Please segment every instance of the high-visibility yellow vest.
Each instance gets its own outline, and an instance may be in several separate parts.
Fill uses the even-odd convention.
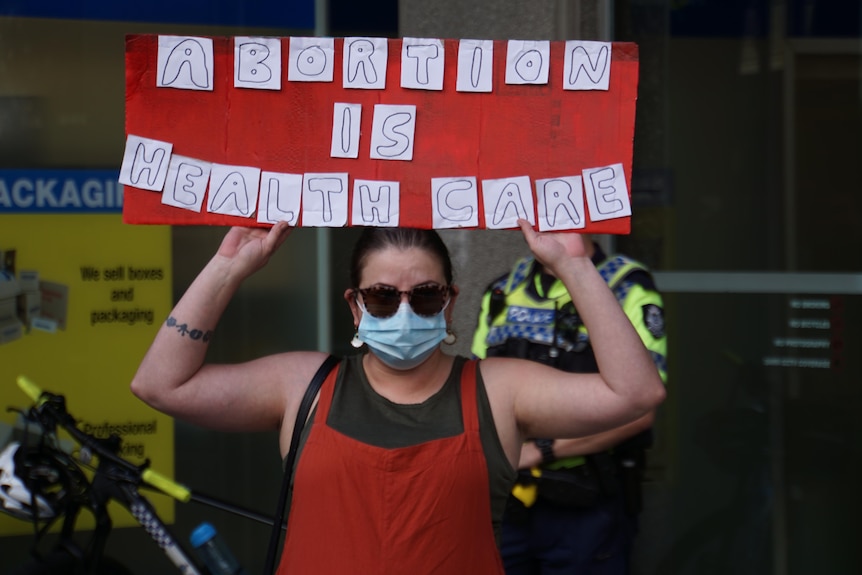
[[[535,273],[535,260],[529,256],[518,261],[510,273],[493,283],[483,297],[481,314],[473,340],[472,353],[479,358],[487,357],[489,348],[503,344],[510,339],[521,339],[532,343],[556,348],[561,352],[584,353],[589,344],[589,334],[577,315],[565,286],[557,279],[544,294],[540,284],[540,274]],[[663,314],[663,302],[661,296],[655,289],[630,279],[634,272],[648,272],[644,265],[626,256],[614,255],[598,263],[596,267],[616,297],[649,351],[663,380],[667,379],[666,348]],[[503,299],[502,310],[493,310],[495,297]]]
[[[546,291],[541,284],[541,274],[536,272],[537,263],[531,256],[518,261],[509,274],[500,278],[489,287],[482,300],[482,308],[471,351],[476,357],[486,358],[490,348],[507,345],[510,341],[526,342],[535,354],[529,358],[555,365],[561,354],[583,355],[583,364],[594,366],[595,361],[589,342],[589,333],[579,318],[566,288],[560,280],[555,280]],[[641,263],[621,254],[602,259],[595,267],[613,292],[650,353],[663,381],[667,381],[666,343],[661,295],[647,282],[639,281],[637,272],[650,273]],[[536,486],[517,484],[512,493],[528,507],[536,500]],[[561,458],[548,468],[574,467],[585,463],[584,457]],[[540,476],[542,469],[535,468],[530,471],[534,477]]]

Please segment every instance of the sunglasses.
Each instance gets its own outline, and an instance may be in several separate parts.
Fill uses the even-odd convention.
[[[395,315],[400,305],[402,295],[406,293],[410,306],[417,315],[428,317],[436,315],[442,311],[448,303],[450,287],[436,284],[424,284],[405,291],[401,291],[389,286],[375,286],[368,288],[354,290],[362,296],[365,309],[373,316],[379,318],[387,318]]]

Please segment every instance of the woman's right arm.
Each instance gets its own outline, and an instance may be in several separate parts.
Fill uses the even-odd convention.
[[[161,327],[141,363],[131,384],[132,392],[155,409],[202,426],[226,430],[259,430],[278,429],[293,401],[298,389],[299,395],[326,355],[316,352],[297,352],[277,354],[234,365],[204,364],[207,349],[221,315],[243,281],[265,265],[290,232],[288,225],[282,222],[268,229],[234,227],[229,230],[216,253],[194,280]]]

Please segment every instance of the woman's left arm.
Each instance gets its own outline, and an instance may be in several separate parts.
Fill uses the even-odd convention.
[[[632,422],[654,409],[665,399],[665,388],[650,356],[627,316],[585,252],[582,240],[578,234],[540,234],[531,229],[527,222],[521,220],[521,227],[528,244],[537,259],[560,279],[569,291],[573,302],[589,332],[599,370],[598,374],[576,374],[564,372],[532,361],[502,358],[492,358],[483,361],[481,367],[483,378],[487,384],[496,417],[499,411],[509,411],[510,418],[501,413],[503,419],[514,419],[520,437],[510,437],[513,430],[506,430],[503,422],[498,421],[498,428],[504,441],[517,441],[527,437],[576,437],[594,434]]]

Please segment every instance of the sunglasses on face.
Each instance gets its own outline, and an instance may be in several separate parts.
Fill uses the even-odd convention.
[[[401,291],[389,286],[375,286],[368,288],[354,290],[362,296],[365,308],[373,317],[386,318],[393,316],[400,306],[402,294],[406,294],[410,305],[417,315],[428,317],[436,315],[444,309],[449,300],[450,287],[436,284],[424,284],[405,291]]]

